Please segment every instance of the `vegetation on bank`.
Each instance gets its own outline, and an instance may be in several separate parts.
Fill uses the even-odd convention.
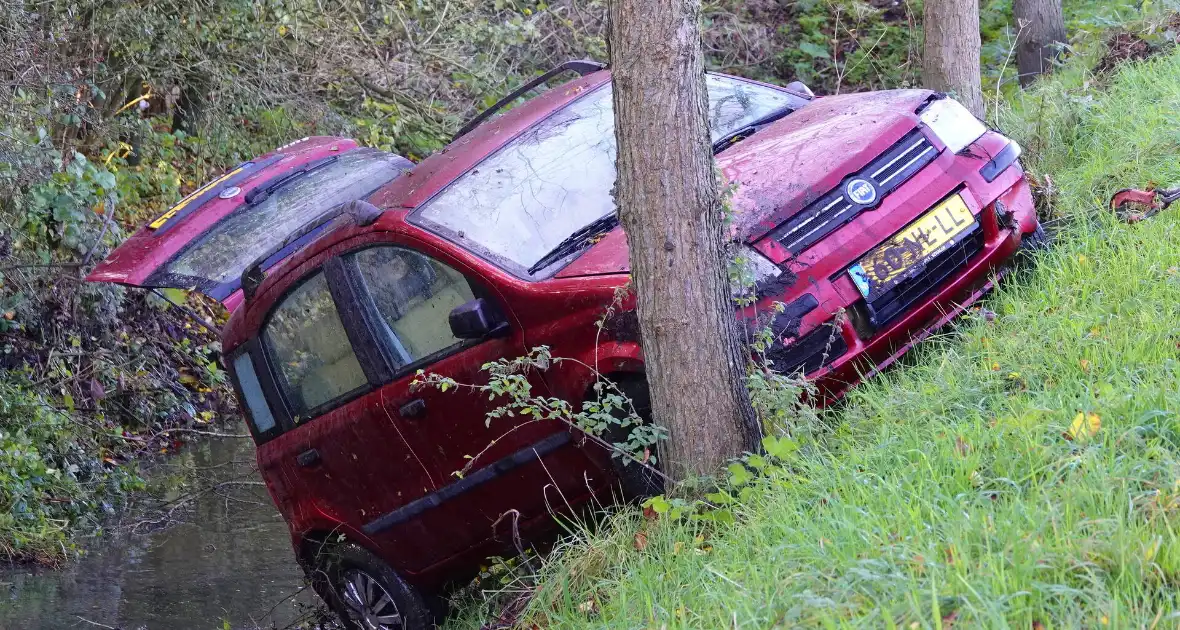
[[[853,390],[845,404],[824,414],[827,431],[794,449],[731,468],[727,484],[707,499],[733,513],[736,521],[674,519],[665,511],[621,510],[564,545],[541,572],[538,586],[510,585],[533,596],[517,621],[520,627],[949,627],[1167,627],[1179,620],[1180,542],[1175,524],[1180,501],[1180,378],[1180,216],[1175,208],[1143,223],[1123,224],[1104,206],[1111,193],[1122,186],[1180,181],[1174,113],[1180,110],[1180,54],[1171,52],[1142,63],[1123,64],[1098,45],[1076,56],[1054,76],[1002,103],[997,122],[1031,151],[1024,158],[1054,235],[1054,246],[1006,280],[981,308],[917,349],[903,366]],[[501,598],[471,604],[453,625],[468,628],[476,618],[498,616]],[[1154,39],[1173,28],[1160,23],[1136,26],[1128,37]]]

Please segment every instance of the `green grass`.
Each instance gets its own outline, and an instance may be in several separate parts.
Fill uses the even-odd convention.
[[[614,514],[598,531],[565,544],[544,569],[523,627],[677,628],[864,627],[932,628],[953,623],[961,627],[1175,627],[1180,621],[1180,321],[1180,207],[1133,226],[1115,221],[1102,204],[1120,186],[1180,181],[1180,54],[1122,68],[1115,77],[1091,77],[1092,57],[1083,57],[1000,113],[1006,128],[1037,152],[1025,160],[1030,171],[1053,182],[1056,244],[986,300],[996,318],[969,317],[920,347],[904,366],[855,389],[846,404],[829,414],[830,434],[737,510],[738,524],[726,527],[667,521],[647,522],[633,509]],[[1090,441],[1063,438],[1079,411],[1098,414],[1102,427]],[[455,623],[466,628],[479,613],[471,609]],[[641,552],[634,541],[640,529],[647,539]]]

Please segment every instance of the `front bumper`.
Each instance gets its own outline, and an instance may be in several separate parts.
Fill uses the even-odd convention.
[[[779,370],[790,371],[801,369],[816,383],[825,399],[840,398],[848,388],[896,360],[919,339],[925,337],[976,301],[1019,248],[1022,236],[1037,230],[1037,219],[1029,186],[1015,157],[1020,150],[1004,136],[990,131],[968,150],[956,155],[946,151],[888,196],[877,210],[863,213],[794,257],[772,237],[754,244],[764,256],[795,274],[792,285],[782,296],[767,296],[743,314],[753,321],[774,302],[803,307],[803,314],[791,323],[794,335],[774,345],[767,354]],[[883,303],[879,295],[870,306],[847,273],[850,265],[948,198],[957,194],[975,217],[978,224],[970,238],[925,263],[918,275],[897,286]]]
[[[1037,221],[1030,189],[1026,181],[1022,178],[992,203],[985,206],[979,216],[982,229],[982,247],[967,262],[941,281],[929,287],[915,303],[887,324],[867,332],[857,303],[849,305],[844,316],[835,319],[841,339],[847,350],[837,357],[830,357],[825,366],[808,376],[815,381],[824,400],[831,401],[841,397],[855,384],[874,375],[898,359],[914,345],[965,311],[995,285],[1005,270],[1005,265],[1019,249],[1022,237],[1036,230]]]

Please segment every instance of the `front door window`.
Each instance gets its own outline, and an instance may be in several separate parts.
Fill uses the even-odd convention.
[[[354,255],[361,275],[382,321],[384,335],[391,347],[395,369],[416,363],[451,348],[461,342],[450,332],[449,315],[452,310],[474,299],[470,284],[461,273],[439,262],[413,251],[395,247],[382,246],[362,250]]]

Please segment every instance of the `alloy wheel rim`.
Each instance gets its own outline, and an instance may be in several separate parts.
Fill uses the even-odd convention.
[[[358,569],[344,571],[339,589],[341,598],[351,619],[366,630],[399,630],[404,628],[404,622],[392,597],[380,583],[366,572]]]

